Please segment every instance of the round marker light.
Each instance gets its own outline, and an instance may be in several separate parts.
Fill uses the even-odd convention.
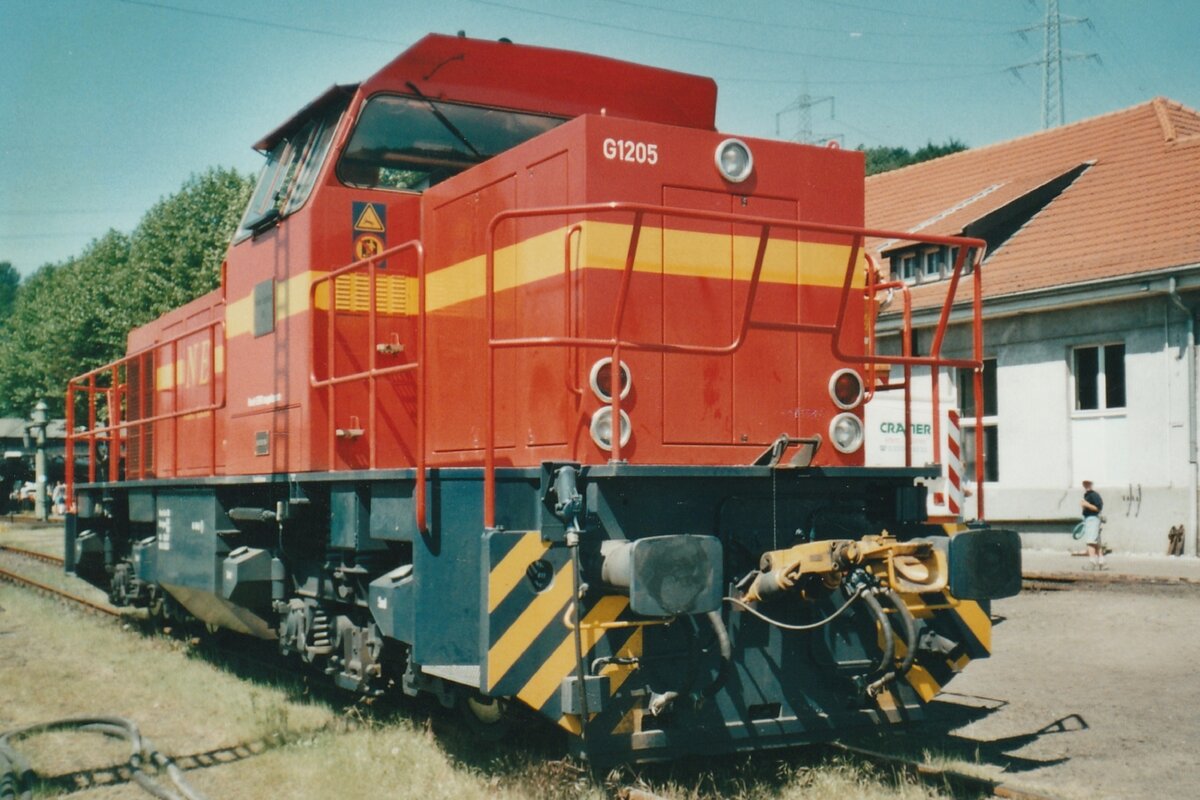
[[[836,416],[830,424],[830,437],[835,449],[843,453],[851,453],[856,451],[863,445],[863,430],[861,421],[854,415],[849,413],[843,413]]]
[[[864,386],[861,377],[853,369],[842,369],[834,373],[831,377],[829,387],[830,396],[837,407],[844,410],[849,410],[858,406],[862,401],[864,394]]]
[[[747,145],[738,139],[727,139],[720,144],[715,153],[715,163],[722,176],[728,181],[738,183],[745,181],[753,171],[753,156]]]
[[[589,378],[590,385],[595,395],[603,402],[612,402],[612,357],[604,357],[593,364]],[[631,373],[627,364],[622,361],[620,367],[620,396],[623,400],[629,393],[631,386]]]
[[[612,409],[610,405],[597,410],[591,419],[590,432],[594,442],[603,450],[612,450]],[[631,420],[623,409],[620,415],[621,420],[620,443],[623,448],[631,438]]]

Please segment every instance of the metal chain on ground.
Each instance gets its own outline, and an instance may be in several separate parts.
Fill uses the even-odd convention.
[[[127,763],[134,781],[145,791],[160,800],[207,800],[205,796],[189,785],[184,779],[182,772],[169,757],[159,751],[147,740],[143,739],[135,723],[121,717],[79,717],[29,725],[0,733],[0,800],[31,800],[34,774],[27,760],[9,742],[18,738],[64,730],[77,730],[126,740],[130,744],[131,754]],[[141,768],[145,762],[149,762],[169,777],[176,790],[163,786]]]

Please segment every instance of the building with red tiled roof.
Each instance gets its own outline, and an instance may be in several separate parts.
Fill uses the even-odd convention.
[[[985,330],[986,516],[1028,531],[1069,530],[1079,512],[1080,480],[1093,479],[1106,500],[1106,538],[1113,546],[1132,551],[1165,552],[1169,527],[1184,523],[1189,555],[1197,551],[1197,456],[1195,315],[1200,299],[1200,113],[1161,97],[1131,108],[994,145],[965,151],[867,179],[866,220],[870,228],[978,237],[989,244],[982,266]],[[911,285],[917,348],[925,344],[945,296],[954,253],[945,248],[917,247],[901,242],[873,241],[873,248],[894,274]],[[955,326],[946,339],[946,356],[970,356],[966,331]],[[966,317],[972,297],[972,281],[961,281],[952,320]],[[1073,544],[1069,537],[1046,535],[1038,541]]]

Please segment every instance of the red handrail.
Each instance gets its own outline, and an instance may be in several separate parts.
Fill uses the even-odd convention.
[[[934,380],[935,454],[940,454],[937,441],[937,374],[942,367],[970,368],[976,372],[976,410],[979,415],[982,358],[981,261],[986,243],[981,239],[900,232],[862,227],[800,221],[628,202],[612,202],[504,210],[494,216],[487,227],[485,280],[487,349],[484,475],[484,527],[495,528],[495,350],[502,348],[539,347],[611,347],[614,374],[618,374],[622,347],[637,351],[707,355],[730,355],[740,350],[750,329],[830,334],[832,355],[846,364],[899,364],[905,368],[906,416],[906,463],[911,463],[911,367],[928,365]],[[616,213],[633,213],[633,223],[615,306],[611,337],[554,336],[497,338],[495,328],[495,257],[497,228],[502,222],[522,218],[579,215],[605,215]],[[725,346],[711,346],[638,341],[621,338],[624,316],[641,229],[646,215],[713,221],[760,228],[759,240],[745,305],[735,339]],[[906,334],[901,356],[847,353],[841,343],[854,276],[863,241],[867,238],[919,242],[960,248],[929,356],[914,356],[909,352]],[[754,321],[752,314],[771,229],[830,234],[847,237],[852,241],[835,322],[831,324],[805,323],[777,323]],[[939,355],[968,247],[975,251],[974,359],[945,359]],[[620,461],[620,391],[612,391],[612,461]],[[977,482],[979,517],[983,515],[982,482]],[[906,293],[905,333],[912,323]],[[982,440],[981,417],[977,417],[976,441]],[[977,454],[977,473],[982,465]]]
[[[101,442],[109,445],[108,481],[119,481],[122,460],[121,443],[129,430],[139,430],[139,455],[138,478],[146,476],[145,439],[153,424],[177,419],[186,415],[214,412],[225,406],[224,381],[221,385],[221,396],[217,398],[215,356],[219,330],[223,341],[224,319],[216,319],[135,351],[109,363],[70,379],[66,392],[66,492],[70,511],[75,512],[75,473],[74,452],[76,440],[83,439],[88,443],[88,483],[96,482],[97,447]],[[121,405],[129,400],[128,376],[130,364],[156,354],[163,348],[170,347],[172,376],[174,381],[179,342],[207,330],[213,361],[213,374],[209,386],[209,403],[144,417],[145,387],[139,387],[138,411],[140,418],[122,420]],[[88,424],[84,430],[76,430],[75,408],[76,392],[86,392],[88,405]],[[103,394],[110,421],[104,425],[98,425],[97,398]],[[97,378],[108,376],[108,385],[98,385]],[[150,358],[151,370],[157,370],[155,359]],[[173,459],[177,457],[178,446],[171,451]],[[157,391],[156,383],[152,383],[150,391]],[[215,469],[215,435],[213,464]],[[212,308],[224,307],[222,302]],[[122,370],[126,379],[122,383]]]
[[[374,469],[377,465],[376,415],[378,378],[415,370],[417,387],[417,421],[415,513],[417,527],[422,532],[427,531],[426,490],[425,372],[426,354],[426,289],[424,248],[421,240],[411,240],[386,249],[375,255],[352,263],[314,278],[309,288],[309,307],[315,309],[317,286],[328,283],[329,315],[325,346],[327,371],[334,372],[334,330],[336,322],[336,278],[366,267],[369,279],[368,322],[369,333],[368,368],[355,373],[318,378],[314,357],[308,381],[314,389],[328,389],[329,422],[328,441],[328,456],[331,469],[336,459],[335,386],[366,379],[368,386],[368,467]],[[376,366],[377,346],[377,282],[381,261],[408,250],[415,252],[417,263],[418,298],[417,321],[417,358],[415,362],[383,368]],[[317,353],[316,328],[314,324],[313,354]]]

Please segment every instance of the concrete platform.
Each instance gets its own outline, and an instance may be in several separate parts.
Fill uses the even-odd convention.
[[[1022,550],[1022,572],[1027,577],[1063,576],[1078,580],[1112,581],[1117,580],[1151,580],[1165,582],[1195,583],[1200,587],[1200,560],[1193,556],[1173,556],[1146,554],[1110,553],[1105,558],[1106,570],[1098,572],[1091,569],[1090,559],[1085,555],[1076,555],[1067,551],[1026,548]],[[1082,553],[1084,548],[1080,545],[1077,552]]]

